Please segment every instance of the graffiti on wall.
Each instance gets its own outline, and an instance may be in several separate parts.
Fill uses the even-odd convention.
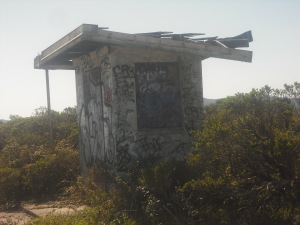
[[[139,129],[150,128],[168,128],[179,127],[182,125],[181,114],[180,89],[180,84],[178,70],[178,63],[136,63],[135,66],[136,90],[138,125]]]
[[[104,125],[102,120],[103,114],[101,98],[99,98],[101,95],[101,86],[100,75],[98,69],[95,69],[85,73],[83,77],[83,92],[84,104],[81,110],[79,123],[80,125],[80,131],[82,143],[84,147],[84,152],[85,162],[87,166],[91,166],[96,159],[100,157],[104,157],[105,153],[104,134],[103,129]]]
[[[182,96],[184,104],[184,123],[186,128],[188,132],[192,130],[198,129],[201,127],[203,119],[202,104],[202,80],[200,68],[195,69],[193,63],[191,59],[186,58],[182,60]]]
[[[86,54],[80,57],[81,65],[81,69],[82,73],[84,71],[91,70],[94,66],[94,64],[92,60],[91,59],[90,54]]]
[[[139,134],[139,129],[146,128],[176,128],[182,126],[181,111],[179,75],[177,63],[136,63],[134,67],[127,65],[116,65],[113,69],[113,73],[116,86],[114,94],[117,102],[116,107],[116,130],[117,128],[116,141],[117,165],[120,171],[125,170],[138,159],[146,158],[150,160],[163,159],[173,156],[181,156],[185,154],[186,150],[186,144],[183,140],[182,135],[175,136],[171,134],[157,135],[143,135]],[[137,120],[138,124],[138,129],[132,125]]]
[[[139,159],[140,158],[145,158],[151,160],[160,160],[178,156],[181,158],[185,153],[185,142],[181,141],[179,136],[175,137],[174,135],[167,134],[169,135],[151,135],[142,137],[138,139],[134,142],[135,146],[135,150],[138,154]]]
[[[116,65],[113,69],[114,78],[115,78],[116,87],[116,91],[115,93],[118,98],[121,102],[125,102],[125,103],[129,101],[131,102],[135,102],[134,89],[134,79],[133,81],[134,75],[134,68],[130,66],[126,65]]]
[[[101,96],[103,103],[102,105],[103,109],[103,116],[102,118],[104,126],[105,151],[105,153],[104,158],[101,158],[102,161],[104,159],[107,163],[109,162],[110,164],[114,163],[115,141],[114,135],[113,132],[113,96],[111,80],[111,71],[112,67],[110,62],[109,57],[103,57],[100,61],[100,65],[101,85],[101,91],[102,95]]]
[[[135,118],[135,110],[134,106],[135,100],[134,70],[135,69],[131,66],[124,64],[122,65],[117,65],[113,67],[113,74],[114,80],[116,85],[114,94],[116,98],[117,103],[116,110],[116,128],[117,132],[116,139],[116,144],[117,162],[118,170],[123,170],[128,167],[132,160],[133,155],[132,151],[134,143],[135,134],[134,130],[132,126],[132,122]]]
[[[183,123],[187,131],[198,129],[203,117],[201,105],[202,92],[201,75],[199,71],[193,67],[192,58],[184,58],[180,63],[180,68],[178,63],[153,63],[119,64],[112,65],[109,55],[103,55],[93,62],[90,56],[80,57],[80,75],[83,80],[83,84],[79,104],[79,121],[81,140],[85,164],[89,167],[97,160],[104,161],[109,164],[113,163],[119,171],[126,170],[140,158],[159,159],[164,159],[175,156],[181,157],[185,154],[189,144],[186,140],[186,134],[165,133],[161,135],[152,133],[140,132],[141,130],[155,128],[180,128]]]
[[[109,75],[110,66],[108,58],[104,58],[101,62],[100,68],[93,69],[82,73],[83,83],[83,103],[80,112],[79,123],[81,139],[83,150],[84,161],[87,167],[89,167],[97,160],[104,160],[107,162],[111,161],[113,157],[114,140],[112,132],[112,93],[111,89],[105,80],[106,80]],[[91,62],[86,64],[88,65],[94,64]]]

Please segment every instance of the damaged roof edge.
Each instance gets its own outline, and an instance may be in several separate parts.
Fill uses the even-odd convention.
[[[84,24],[83,24],[77,28],[47,48],[38,55],[34,60],[34,68],[37,69],[44,69],[43,66],[44,63],[54,58],[62,52],[75,45],[81,41],[80,36],[81,38],[83,34],[85,35],[89,34],[90,36],[93,32],[95,34],[97,33],[98,25]],[[46,69],[56,69],[54,64],[46,67],[48,68]],[[74,69],[73,67],[68,65],[66,68],[56,68],[59,69]]]
[[[39,69],[74,69],[70,61],[66,61],[62,64],[51,64],[51,62],[61,55],[67,52],[71,48],[84,41],[90,41],[101,44],[111,44],[158,50],[163,50],[171,52],[191,54],[201,56],[204,58],[212,57],[247,62],[252,62],[252,52],[248,51],[209,45],[189,42],[166,39],[161,39],[156,37],[146,36],[139,34],[130,34],[103,30],[103,28],[98,28],[98,25],[83,24],[77,28],[53,44],[43,51],[34,59],[34,68]]]

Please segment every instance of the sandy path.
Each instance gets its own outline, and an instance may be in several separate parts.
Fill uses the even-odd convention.
[[[85,206],[63,206],[63,204],[58,202],[52,203],[54,202],[48,202],[50,203],[36,204],[23,204],[18,210],[12,211],[0,212],[0,225],[8,224],[21,225],[22,225],[31,219],[35,218],[36,217],[40,217],[45,216],[49,214],[69,214],[74,213],[81,210],[85,208]]]

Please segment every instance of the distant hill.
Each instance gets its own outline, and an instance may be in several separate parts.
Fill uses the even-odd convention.
[[[203,99],[204,101],[204,105],[208,105],[214,103],[220,99],[209,99],[205,98]]]
[[[0,119],[0,123],[5,123],[9,121],[9,120]]]

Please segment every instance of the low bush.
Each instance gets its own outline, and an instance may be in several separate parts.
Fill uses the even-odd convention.
[[[0,168],[0,204],[10,203],[15,201],[20,198],[21,192],[21,173],[18,169],[10,168]]]
[[[75,182],[80,173],[79,166],[79,157],[77,129],[76,116],[76,108],[68,108],[61,113],[53,112],[53,120],[54,138],[50,142],[48,117],[45,108],[38,109],[35,116],[27,118],[22,118],[18,116],[12,116],[10,121],[6,123],[0,124],[0,204],[5,204],[14,201],[18,202],[25,199],[35,199],[50,198],[61,194],[65,188]]]
[[[63,140],[63,143],[59,143],[54,150],[47,149],[43,151],[44,155],[43,157],[30,164],[25,165],[23,168],[23,180],[25,188],[28,193],[35,198],[40,198],[53,195],[62,194],[63,188],[69,186],[71,183],[76,181],[77,176],[79,176],[79,153],[70,148]]]

